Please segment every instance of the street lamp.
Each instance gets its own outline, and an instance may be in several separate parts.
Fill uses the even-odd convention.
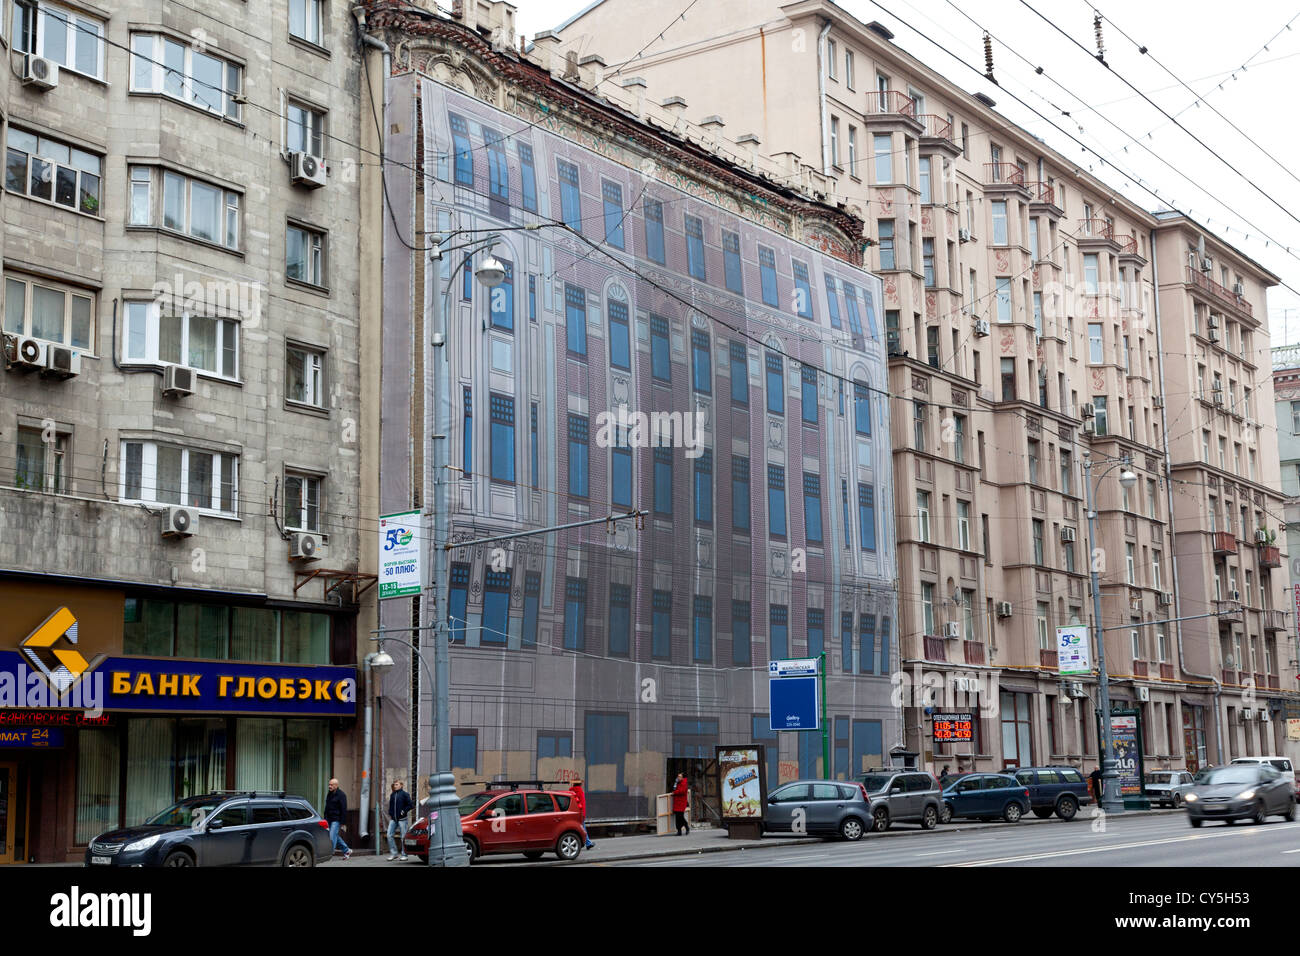
[[[360,800],[360,822],[361,836],[365,838],[371,788],[372,703],[374,695],[374,687],[372,683],[372,673],[376,673],[374,680],[378,679],[378,671],[393,666],[394,662],[391,656],[381,650],[377,652],[371,652],[364,658],[365,686],[364,737],[364,751],[362,781]],[[378,815],[378,807],[375,811],[375,829],[376,851],[379,852]]]
[[[1104,637],[1101,619],[1101,599],[1097,563],[1094,557],[1096,549],[1095,518],[1095,490],[1092,479],[1092,457],[1085,451],[1083,458],[1087,491],[1087,512],[1089,535],[1089,559],[1094,618],[1094,628],[1099,674],[1099,695],[1098,706],[1101,712],[1102,787],[1101,804],[1104,813],[1123,813],[1123,804],[1116,789],[1118,775],[1115,764],[1114,745],[1110,717],[1109,680],[1105,657]],[[1130,459],[1126,456],[1118,459],[1102,459],[1114,462],[1098,476],[1098,482],[1117,467],[1125,466],[1119,477],[1119,484],[1127,491],[1136,485],[1139,477],[1127,467]]]

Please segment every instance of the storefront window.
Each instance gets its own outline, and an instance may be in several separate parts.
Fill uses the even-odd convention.
[[[279,791],[283,788],[284,742],[285,730],[284,721],[277,719],[239,719],[236,724],[236,758],[235,789]]]
[[[182,658],[223,659],[228,658],[228,609],[222,606],[181,604],[178,608],[175,656]]]
[[[208,793],[225,788],[227,756],[227,733],[225,719],[179,719],[176,755],[177,799]]]
[[[99,834],[117,826],[119,814],[118,802],[119,788],[119,739],[117,730],[81,729],[78,733],[78,747],[76,825],[75,840],[77,844],[84,844]]]
[[[327,615],[306,612],[284,611],[283,617],[282,663],[329,664],[329,619]]]
[[[279,660],[279,611],[236,607],[232,609],[232,622],[230,646],[230,659],[236,660],[274,662]]]
[[[168,602],[127,598],[125,604],[123,646],[123,654],[156,657],[171,657],[173,652],[174,605]]]
[[[288,793],[306,798],[318,812],[322,810],[329,776],[330,744],[327,723],[316,720],[287,720],[286,724],[285,747],[285,788]]]
[[[139,825],[174,803],[174,721],[169,718],[134,718],[128,721],[128,744],[126,806],[125,822],[127,826]]]

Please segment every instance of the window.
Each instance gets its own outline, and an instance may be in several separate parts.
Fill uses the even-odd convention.
[[[731,400],[735,403],[748,406],[749,398],[747,351],[745,343],[732,341],[729,346],[730,378]]]
[[[536,323],[537,319],[536,276],[530,274],[528,277],[527,287],[528,305],[528,316],[531,322]]]
[[[855,335],[862,335],[862,327],[857,302],[857,292],[853,285],[845,281],[844,286],[845,301],[850,329]]]
[[[1042,292],[1035,292],[1032,294],[1033,312],[1033,317],[1035,332],[1038,337],[1043,336]]]
[[[877,184],[892,184],[892,137],[887,134],[873,134],[873,144],[875,179]]]
[[[1032,262],[1040,259],[1039,251],[1038,228],[1038,219],[1035,217],[1029,219],[1029,249]]]
[[[854,90],[854,55],[852,51],[846,49],[845,54],[845,81],[846,87],[850,90]]]
[[[927,361],[930,366],[936,369],[940,367],[939,340],[939,328],[936,326],[929,326],[926,330]]]
[[[750,481],[750,463],[748,459],[733,456],[731,460],[732,490],[732,519],[733,531],[749,532],[751,524]]]
[[[521,194],[523,208],[527,211],[538,212],[536,182],[536,175],[533,150],[530,144],[518,143],[517,148],[520,164]]]
[[[924,283],[927,288],[934,288],[936,281],[934,239],[929,237],[923,237],[922,242]]]
[[[1038,440],[1028,439],[1028,446],[1029,483],[1033,484],[1039,484],[1039,468],[1041,452],[1041,444]]]
[[[286,237],[286,278],[321,287],[326,286],[325,235],[318,231],[290,224],[287,228]],[[494,303],[497,290],[493,289]],[[494,308],[494,319],[497,312]]]
[[[1006,324],[1012,322],[1011,297],[1011,279],[1007,277],[997,277],[996,284],[997,322]]]
[[[472,258],[469,254],[463,257],[461,273],[462,273],[462,299],[467,302],[471,302],[473,297],[473,287],[474,289]]]
[[[644,199],[643,206],[646,241],[647,248],[646,253],[648,258],[661,265],[666,264],[664,228],[663,221],[663,208],[661,202],[653,199]]]
[[[1156,590],[1162,590],[1161,551],[1152,549],[1152,577],[1151,586]]]
[[[858,661],[860,673],[874,673],[876,657],[876,623],[874,614],[863,613],[859,615],[859,646]]]
[[[500,284],[490,290],[489,299],[490,320],[492,327],[512,332],[514,328],[514,295],[513,264],[508,260],[500,259],[504,269],[504,279]]]
[[[652,597],[652,657],[657,660],[668,660],[671,656],[671,592],[655,590]]]
[[[131,193],[130,225],[158,227],[233,249],[239,249],[241,195],[237,192],[208,184],[160,167],[133,166],[130,171]],[[153,196],[161,194],[161,209],[155,208]]]
[[[924,543],[930,543],[930,515],[931,493],[926,491],[917,491],[917,498],[918,539]]]
[[[769,525],[769,534],[774,537],[785,537],[787,532],[786,515],[785,471],[782,466],[774,465],[768,465],[767,470]]]
[[[624,507],[630,510],[632,506],[633,490],[633,454],[628,442],[626,429],[618,426],[614,445],[611,451],[611,505]]]
[[[1095,434],[1098,436],[1104,436],[1108,434],[1107,406],[1107,396],[1094,396],[1093,401],[1095,412]]]
[[[608,302],[608,312],[610,347],[610,363],[612,367],[630,370],[630,339],[627,304],[610,298]]]
[[[852,125],[848,125],[848,169],[851,176],[857,178],[858,174],[857,165],[857,128]]]
[[[722,231],[722,244],[724,256],[724,277],[727,290],[743,296],[742,264],[741,260],[739,235],[731,232]]]
[[[899,310],[886,310],[887,351],[889,355],[901,355],[900,333],[899,326]],[[978,384],[978,371],[977,370],[976,380]]]
[[[1060,468],[1061,476],[1060,489],[1062,493],[1068,495],[1072,494],[1072,455],[1068,450],[1062,449],[1060,452]]]
[[[882,271],[890,271],[896,268],[894,244],[894,220],[882,219],[878,221],[878,243],[880,259],[880,267]]]
[[[1014,358],[1004,357],[1000,359],[1000,372],[1002,401],[1014,401],[1016,396],[1015,371]]]
[[[482,130],[488,162],[489,176],[489,210],[493,217],[509,220],[510,191],[509,186],[509,173],[504,142],[499,132],[484,125]]]
[[[920,196],[920,203],[925,204],[932,204],[931,172],[932,158],[924,155],[918,159],[919,175],[918,181]]]
[[[563,645],[565,649],[581,651],[585,649],[585,637],[587,602],[587,579],[567,577],[565,583],[565,607]]]
[[[771,605],[769,613],[769,659],[774,660],[786,659],[789,655],[788,630],[788,607],[779,605]]]
[[[991,205],[992,213],[993,245],[1008,245],[1007,203],[1004,201],[994,201]]]
[[[1038,601],[1036,605],[1036,626],[1039,648],[1041,650],[1051,650],[1054,644],[1049,634],[1049,606],[1047,602]]]
[[[927,451],[927,407],[924,402],[914,401],[913,405],[914,415],[914,448],[919,451]]]
[[[934,603],[934,584],[923,581],[922,586],[923,631],[925,635],[935,635]]]
[[[561,198],[561,219],[569,228],[581,233],[582,224],[578,167],[563,160],[557,160],[558,175]]]
[[[482,625],[480,633],[480,644],[489,645],[505,645],[508,640],[510,588],[512,575],[510,568],[500,572],[491,570],[485,571]]]
[[[652,371],[652,378],[666,383],[671,381],[671,368],[669,346],[669,331],[668,322],[660,316],[650,315]]]
[[[853,613],[841,613],[841,640],[842,672],[847,673],[853,673]]]
[[[749,602],[732,600],[731,608],[732,665],[745,666],[751,664],[751,610]]]
[[[812,300],[808,267],[803,263],[792,259],[792,269],[794,278],[795,294],[794,311],[801,317],[807,319],[813,319]]]
[[[324,383],[323,378],[324,352],[294,345],[286,345],[286,401],[318,407],[324,407]],[[131,305],[127,305],[128,360],[135,357],[131,351],[134,342]],[[237,354],[227,354],[226,364],[218,374],[233,376],[237,373]],[[234,335],[235,324],[222,320],[222,342],[227,340],[226,330],[230,329],[231,353],[238,338]],[[191,351],[188,357],[193,359],[195,354]],[[186,354],[183,345],[180,355]],[[195,322],[191,316],[191,326]],[[223,354],[228,351],[223,346]]]
[[[712,451],[706,449],[695,459],[693,467],[694,519],[697,523],[708,524],[712,523]]]
[[[822,530],[822,513],[820,476],[813,474],[805,473],[803,477],[804,485],[804,517],[806,541],[810,544],[821,544],[823,539]]]
[[[610,585],[609,610],[609,652],[614,655],[627,657],[629,653],[631,629],[631,590],[629,585],[613,583]]]
[[[672,449],[663,447],[656,447],[653,454],[654,466],[654,486],[653,497],[655,514],[670,517],[672,513],[672,482],[673,478],[672,459]]]
[[[456,184],[470,187],[474,186],[473,154],[470,143],[468,125],[464,118],[456,114],[449,114],[449,126],[451,131],[455,155],[454,166],[454,177]]]
[[[515,479],[515,403],[513,397],[490,393],[490,450],[491,454],[490,473],[493,480],[512,483]]]
[[[624,248],[624,241],[623,222],[625,215],[623,208],[623,197],[621,185],[602,179],[602,192],[605,238],[605,242],[620,249]]]
[[[858,383],[854,383],[854,418],[855,432],[858,436],[871,437],[871,413],[870,392],[868,387]]]
[[[104,24],[98,20],[40,0],[14,3],[14,38],[17,49],[55,61],[63,68],[97,78],[103,78],[104,60]]]
[[[325,114],[321,111],[291,100],[286,102],[285,149],[290,152],[300,152],[319,157],[324,156],[323,144],[325,137]]]
[[[571,353],[586,357],[586,298],[584,289],[566,283],[564,287],[565,297],[567,350]]]
[[[784,415],[784,384],[783,361],[781,356],[769,352],[765,354],[766,376],[767,410],[772,414]]]
[[[801,369],[801,419],[806,423],[816,424],[818,420],[818,380],[816,370],[805,365]]]
[[[172,364],[186,366],[231,379],[238,377],[238,352],[239,324],[232,320],[196,315],[163,315],[158,302],[127,302],[124,306],[124,320],[123,363]],[[294,401],[292,391],[286,397]],[[9,279],[16,286],[22,284]],[[311,404],[321,405],[319,400]]]
[[[526,572],[525,579],[523,619],[521,637],[521,646],[535,646],[537,642],[541,581],[541,575],[536,572]]]
[[[1099,290],[1098,255],[1094,253],[1088,253],[1083,256],[1084,264],[1084,288],[1085,294],[1097,294]]]
[[[842,325],[836,283],[835,279],[827,274],[825,278],[825,283],[830,321],[832,328],[841,329]]]
[[[874,501],[874,487],[866,484],[858,484],[858,493],[859,538],[861,551],[874,552],[876,548],[876,525]]]
[[[965,463],[965,416],[959,415],[953,415],[953,458],[956,463]]]
[[[568,428],[568,481],[570,494],[579,497],[587,497],[589,480],[589,420],[585,417],[569,413],[567,422]]]
[[[324,0],[289,0],[289,31],[291,36],[319,45],[323,45],[322,29]]]
[[[539,760],[551,758],[568,758],[572,756],[572,734],[568,732],[543,732],[539,731],[537,737],[537,756]],[[530,802],[529,812],[537,812]],[[563,808],[568,804],[563,802],[559,805]],[[542,803],[544,809],[548,804]]]
[[[692,356],[692,381],[694,391],[704,394],[711,394],[711,362],[709,337],[707,333],[697,329],[692,329],[691,334]]]
[[[120,497],[126,501],[180,505],[233,515],[238,512],[238,456],[152,442],[127,441],[122,443]]]
[[[11,272],[6,276],[3,330],[14,335],[33,337],[91,352],[94,339],[94,296],[87,292],[32,279]]]
[[[14,486],[18,488],[56,494],[68,492],[66,466],[69,461],[70,434],[63,432],[55,432],[48,443],[41,429],[21,427],[17,431],[17,453]]]
[[[131,36],[131,92],[160,94],[238,122],[242,119],[242,66],[197,48],[199,44],[183,42],[167,36],[138,33]]]
[[[1102,324],[1096,323],[1089,323],[1088,327],[1089,343],[1089,364],[1101,364],[1104,360],[1102,333]]]
[[[5,189],[97,216],[100,210],[102,166],[101,157],[65,143],[12,127],[8,128],[5,179]]]
[[[773,250],[758,246],[758,255],[760,273],[762,300],[765,304],[775,308],[779,308],[779,300],[778,287],[775,266],[775,256]]]
[[[830,156],[832,166],[840,168],[839,133],[840,126],[838,117],[832,116],[830,122]]]
[[[964,551],[970,551],[970,503],[958,500],[957,505],[957,547]]]
[[[1044,533],[1044,521],[1041,519],[1032,519],[1032,528],[1034,563],[1042,566],[1045,562]]]
[[[463,385],[463,415],[464,419],[463,436],[463,468],[462,477],[471,477],[473,469],[473,416],[472,387]]]
[[[703,662],[711,662],[713,658],[713,642],[712,601],[710,597],[696,595],[693,602],[693,660],[698,663]]]

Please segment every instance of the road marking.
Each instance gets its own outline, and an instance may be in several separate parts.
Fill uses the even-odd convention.
[[[1284,856],[1287,854],[1300,853],[1300,849],[1292,849],[1294,850],[1283,851]]]
[[[1234,828],[1218,834],[1193,834],[1165,839],[1069,850],[1062,850],[995,859],[938,864],[943,867],[966,867],[985,866],[1030,861],[1054,857],[1078,855],[1122,849],[1128,849],[1245,834],[1261,833],[1260,827],[1240,829]],[[1272,827],[1273,831],[1300,826],[1299,824],[1286,824],[1281,827]]]

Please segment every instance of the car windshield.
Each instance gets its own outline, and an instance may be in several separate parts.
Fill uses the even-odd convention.
[[[1172,777],[1172,774],[1168,772],[1150,772],[1146,774],[1145,781],[1148,784],[1168,783]]]
[[[1252,784],[1258,781],[1258,770],[1251,764],[1246,766],[1233,766],[1216,768],[1207,772],[1203,782],[1207,785],[1234,784]]]
[[[458,811],[461,817],[467,816],[475,811],[494,798],[497,794],[493,792],[480,792],[466,797],[461,800],[458,807]]]
[[[861,778],[861,782],[864,788],[869,792],[875,792],[881,790],[886,787],[892,775],[876,774],[874,775],[867,775]]]
[[[220,801],[187,800],[176,803],[147,821],[146,825],[175,826],[192,826],[196,819],[205,819],[219,805]]]

